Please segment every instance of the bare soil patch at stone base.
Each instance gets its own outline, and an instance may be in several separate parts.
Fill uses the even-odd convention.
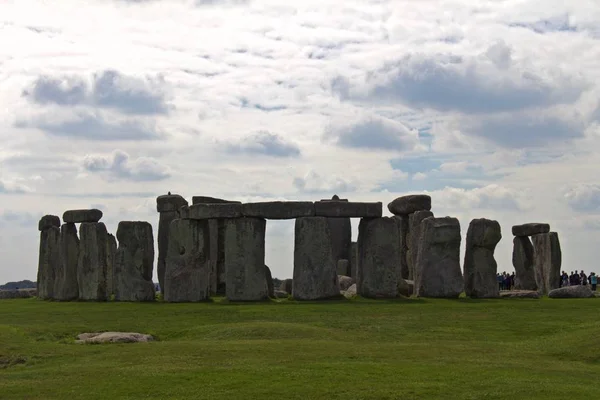
[[[0,304],[0,399],[95,399],[118,398],[204,399],[226,398],[241,399],[285,398],[290,399],[491,399],[589,399],[597,397],[596,378],[600,372],[600,352],[593,346],[600,331],[598,299],[541,299],[439,300],[421,299],[369,300],[354,298],[350,300],[319,302],[297,302],[286,300],[242,304],[214,302],[193,304],[143,303],[46,302],[35,299],[3,300]],[[157,341],[91,346],[76,344],[77,335],[83,332],[147,332]]]

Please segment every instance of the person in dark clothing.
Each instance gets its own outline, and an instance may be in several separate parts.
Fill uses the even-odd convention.
[[[583,270],[582,270],[580,274],[580,279],[581,285],[585,286],[589,283],[588,282],[587,276]]]
[[[579,273],[576,271],[575,270],[574,279],[574,285],[580,285],[581,282]]]

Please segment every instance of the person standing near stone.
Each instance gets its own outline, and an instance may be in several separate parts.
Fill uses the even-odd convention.
[[[592,291],[594,291],[595,292],[597,288],[597,277],[594,271],[590,275],[590,282]]]

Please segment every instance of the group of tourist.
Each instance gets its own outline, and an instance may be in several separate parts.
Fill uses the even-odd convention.
[[[588,277],[583,270],[579,271],[581,272],[575,271],[576,272],[571,271],[570,275],[563,271],[562,271],[560,283],[561,287],[581,285],[585,286],[589,284],[591,287],[592,291],[596,291],[597,285],[597,275],[592,271]]]
[[[497,273],[497,279],[499,287],[499,290],[511,290],[514,288],[515,278],[515,273],[509,274],[505,272],[501,274]]]

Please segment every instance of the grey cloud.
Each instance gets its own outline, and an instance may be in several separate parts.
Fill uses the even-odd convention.
[[[170,177],[169,169],[165,166],[150,158],[138,158],[130,161],[130,157],[127,153],[120,150],[115,150],[110,157],[100,156],[85,156],[83,163],[84,170],[94,173],[106,173],[109,179],[117,179],[146,182],[149,181],[159,181],[164,180]]]
[[[339,127],[332,127],[323,135],[323,139],[332,141],[339,146],[348,148],[365,149],[374,149],[398,151],[412,150],[417,142],[416,137],[402,124],[377,118],[371,118],[351,124]]]
[[[24,227],[36,227],[39,220],[41,216],[31,214],[27,212],[14,211],[5,211],[0,214],[0,220],[3,224],[8,225],[14,226],[16,225]]]
[[[61,137],[68,137],[88,140],[107,141],[146,140],[152,140],[161,138],[162,134],[158,132],[156,126],[151,123],[144,123],[137,121],[124,121],[112,122],[106,121],[101,115],[87,114],[79,114],[75,119],[64,121],[53,121],[50,115],[34,118],[30,120],[19,120],[14,125],[19,128],[37,128],[51,135]]]
[[[22,194],[29,193],[32,191],[28,186],[17,183],[12,182],[14,183],[4,181],[0,178],[0,194]]]
[[[581,212],[600,212],[600,185],[592,184],[580,184],[569,189],[565,194],[568,204],[574,211]]]
[[[279,135],[264,131],[259,131],[243,138],[239,142],[235,143],[229,142],[221,144],[227,153],[238,154],[242,153],[249,154],[259,154],[277,157],[299,157],[301,152],[297,144],[288,141]]]
[[[576,32],[578,28],[569,21],[569,14],[561,14],[550,18],[538,20],[533,22],[519,22],[508,24],[512,27],[518,27],[528,29],[541,34],[552,32]]]
[[[35,81],[30,88],[23,91],[23,96],[38,104],[54,104],[62,106],[83,105],[114,109],[127,114],[150,115],[167,113],[166,95],[163,89],[164,83],[160,78],[146,79],[127,76],[114,70],[107,70],[94,74],[91,86],[86,80],[79,77],[61,77],[57,78],[42,76]]]
[[[339,177],[324,177],[314,171],[311,171],[303,177],[295,177],[292,182],[294,187],[296,188],[298,192],[309,194],[322,193],[330,193],[334,192],[339,193],[350,192],[356,189],[355,185]]]
[[[195,2],[197,6],[208,6],[229,5],[237,6],[242,5],[246,5],[250,4],[250,0],[196,0],[196,2]]]

